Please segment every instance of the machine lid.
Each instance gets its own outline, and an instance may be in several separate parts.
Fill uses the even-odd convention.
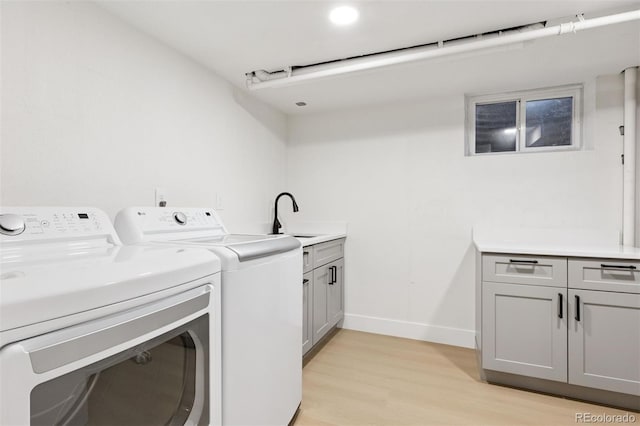
[[[198,238],[194,238],[184,239],[175,241],[181,243],[185,242],[188,243],[195,243],[210,244],[226,246],[233,244],[268,240],[281,239],[287,236],[283,235],[266,235],[260,234],[256,235],[252,234],[226,234],[221,236]]]
[[[190,282],[212,275],[220,271],[220,260],[208,250],[173,246],[141,246],[115,246],[100,252],[75,257],[71,250],[64,259],[43,259],[39,257],[34,262],[30,252],[16,259],[3,262],[0,277],[0,332],[74,314],[147,295]]]
[[[278,238],[257,240],[246,242],[240,242],[226,245],[226,247],[236,253],[240,262],[243,262],[287,252],[301,247],[301,243],[295,238],[288,236]]]
[[[301,247],[299,240],[287,235],[258,235],[236,234],[228,234],[223,236],[211,238],[195,238],[176,241],[180,243],[197,245],[205,247],[207,246],[224,247],[234,252],[237,256],[239,261],[243,262],[287,252]]]

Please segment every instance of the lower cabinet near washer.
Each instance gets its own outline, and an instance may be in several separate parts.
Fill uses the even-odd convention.
[[[313,345],[313,320],[312,289],[313,272],[308,272],[303,275],[303,334],[302,343],[303,355],[309,351]]]
[[[488,381],[523,387],[640,410],[640,261],[613,259],[588,259],[567,257],[490,254],[481,254],[481,305],[481,324],[479,328],[482,370]]]
[[[303,342],[302,349],[304,355],[315,345],[332,329],[337,326],[344,317],[344,238],[305,247],[303,251],[310,251],[309,258],[313,258],[313,268],[307,268],[308,272],[303,275]]]

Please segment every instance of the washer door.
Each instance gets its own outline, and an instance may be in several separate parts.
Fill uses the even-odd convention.
[[[182,425],[186,423],[196,404],[196,381],[198,370],[197,359],[208,357],[202,344],[208,333],[208,315],[200,318],[142,344],[105,359],[38,385],[30,393],[31,425]],[[205,409],[197,423],[208,424],[208,409]],[[208,382],[199,390],[206,392],[201,401],[207,401]],[[198,347],[202,353],[198,354]]]

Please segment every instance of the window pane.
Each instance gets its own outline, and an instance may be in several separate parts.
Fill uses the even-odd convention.
[[[573,97],[571,97],[526,101],[526,147],[535,147],[562,146],[571,145],[573,108]]]
[[[501,152],[516,151],[516,132],[517,101],[506,102],[487,104],[477,104],[475,114],[475,153]]]

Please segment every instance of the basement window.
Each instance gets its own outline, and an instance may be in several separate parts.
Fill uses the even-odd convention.
[[[582,101],[582,85],[575,85],[500,94],[466,97],[466,155],[474,155],[525,152],[534,152],[579,149],[581,139]]]

